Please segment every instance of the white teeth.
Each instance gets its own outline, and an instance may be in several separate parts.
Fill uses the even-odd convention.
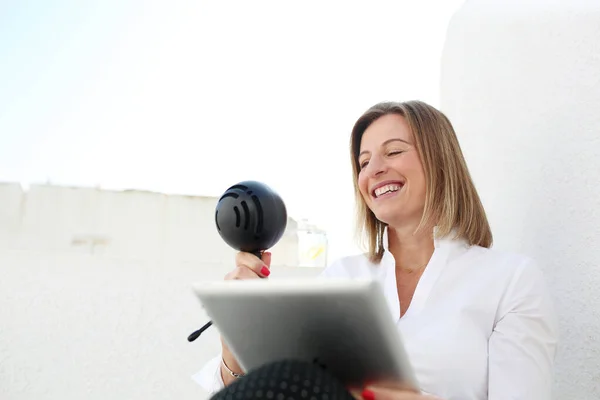
[[[400,190],[402,186],[397,184],[390,184],[377,188],[374,192],[376,197],[378,197],[386,193],[390,192],[394,192]]]

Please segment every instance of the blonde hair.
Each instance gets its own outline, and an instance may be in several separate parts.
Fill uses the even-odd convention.
[[[484,209],[469,172],[455,132],[448,118],[437,109],[421,101],[409,101],[407,102],[385,102],[379,103],[368,109],[356,122],[352,130],[350,145],[353,170],[353,179],[357,210],[357,231],[367,243],[369,260],[379,263],[384,252],[383,239],[385,224],[377,219],[365,202],[358,187],[358,178],[360,167],[358,159],[362,137],[366,129],[377,119],[388,114],[397,114],[405,118],[412,132],[417,150],[424,169],[426,184],[426,196],[424,210],[420,223],[415,232],[429,226],[437,226],[437,237],[444,237],[454,232],[457,238],[462,238],[470,244],[489,248],[492,244],[492,234]]]

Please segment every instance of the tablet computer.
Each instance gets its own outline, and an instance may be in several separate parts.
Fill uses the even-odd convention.
[[[360,387],[368,383],[379,382],[394,387],[418,390],[417,381],[402,342],[400,333],[392,320],[382,289],[377,281],[314,278],[289,280],[236,280],[200,283],[193,286],[194,291],[207,313],[244,370],[249,371],[267,363],[288,359],[302,360],[316,364],[327,370],[348,387]]]

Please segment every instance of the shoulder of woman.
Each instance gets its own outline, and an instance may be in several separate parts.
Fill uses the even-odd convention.
[[[554,324],[555,314],[553,297],[544,270],[534,258],[521,253],[501,250],[495,250],[473,246],[467,252],[465,260],[469,263],[468,270],[473,271],[477,279],[487,282],[490,295],[496,292],[498,304],[498,319],[510,313],[518,314],[524,310],[537,310],[542,317]]]
[[[498,283],[504,282],[509,287],[513,289],[521,288],[524,289],[534,286],[546,286],[546,280],[544,272],[537,260],[530,256],[521,253],[502,250],[484,248],[476,246],[473,246],[468,249],[466,260],[473,263],[473,267],[481,268],[485,268],[491,275],[496,277]]]
[[[374,265],[369,260],[366,255],[360,254],[352,255],[341,257],[333,261],[330,265],[326,267],[322,273],[323,276],[336,277],[359,277],[370,273]]]
[[[495,249],[491,248],[485,248],[478,246],[469,246],[467,253],[467,257],[474,260],[499,267],[510,270],[513,272],[524,269],[539,269],[538,264],[535,259],[527,255],[521,253]]]

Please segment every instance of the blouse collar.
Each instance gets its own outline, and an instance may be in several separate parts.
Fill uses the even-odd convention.
[[[436,225],[433,229],[432,233],[434,241],[434,249],[436,250],[441,249],[445,247],[467,247],[467,241],[461,238],[455,238],[456,234],[456,229],[452,229],[448,235],[441,237],[438,234],[440,228]],[[387,225],[384,229],[382,237],[382,241],[384,252],[384,257],[391,256],[389,249],[389,242],[388,229]]]

